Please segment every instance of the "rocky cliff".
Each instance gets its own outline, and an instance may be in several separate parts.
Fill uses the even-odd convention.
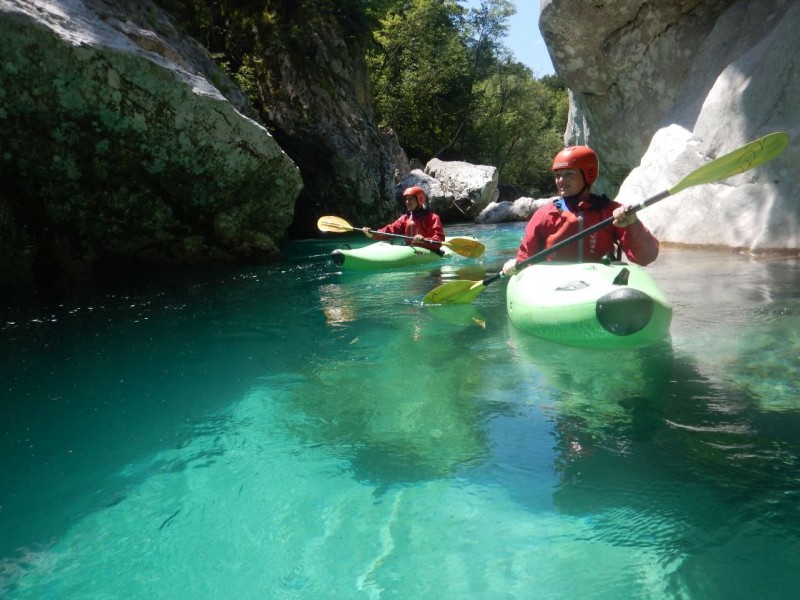
[[[625,0],[609,4],[581,0],[541,0],[540,27],[557,71],[571,92],[571,114],[565,142],[593,145],[602,158],[600,189],[614,194],[619,188],[621,201],[634,203],[668,188],[705,162],[775,130],[788,132],[792,141],[781,157],[765,166],[721,183],[691,188],[642,212],[639,216],[663,241],[760,249],[800,247],[799,180],[795,167],[800,157],[800,74],[797,63],[800,56],[800,3],[788,0]]]
[[[268,259],[278,256],[278,245],[291,221],[294,202],[302,186],[299,171],[263,126],[243,114],[247,109],[241,96],[198,45],[178,34],[171,20],[148,2],[128,3],[105,0],[3,0],[0,4],[0,47],[4,59],[0,72],[0,137],[3,141],[0,201],[0,279],[6,287],[88,279],[100,273],[128,269]]]
[[[319,217],[328,214],[340,215],[356,223],[383,223],[396,217],[395,171],[402,175],[409,171],[408,161],[394,133],[377,129],[365,59],[365,49],[357,36],[347,35],[332,18],[316,15],[313,23],[300,23],[302,33],[299,37],[286,34],[283,30],[297,28],[297,20],[304,17],[286,7],[278,17],[286,20],[270,30],[260,32],[261,60],[265,67],[260,73],[259,91],[264,109],[264,120],[280,145],[297,164],[303,177],[304,187],[296,203],[290,234],[294,237],[311,237],[319,233],[316,224]]]

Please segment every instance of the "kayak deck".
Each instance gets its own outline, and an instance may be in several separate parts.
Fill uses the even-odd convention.
[[[451,258],[458,255],[447,246],[442,246],[442,255],[423,247],[394,244],[384,241],[379,241],[359,248],[343,248],[332,250],[331,257],[334,263],[344,270],[366,271],[404,268],[436,262]],[[461,238],[449,238],[448,241]]]
[[[507,291],[507,309],[510,320],[519,329],[534,336],[572,346],[591,348],[636,348],[653,344],[667,337],[672,315],[671,304],[650,276],[640,266],[623,263],[569,263],[547,262],[525,268],[509,280]]]

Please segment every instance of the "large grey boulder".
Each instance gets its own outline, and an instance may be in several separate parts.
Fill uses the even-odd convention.
[[[683,177],[709,160],[734,150],[752,140],[776,130],[787,131],[792,141],[782,155],[764,166],[718,183],[691,188],[652,207],[642,217],[662,241],[725,246],[755,250],[800,248],[800,181],[796,166],[800,161],[800,108],[796,99],[800,97],[800,35],[800,2],[779,16],[765,9],[767,3],[741,3],[728,11],[719,19],[706,48],[691,71],[684,88],[687,94],[705,80],[708,72],[720,71],[700,103],[677,105],[655,134],[640,164],[625,181],[620,191],[626,201],[644,197],[675,184]],[[719,43],[743,44],[752,43],[729,65],[717,65],[711,49]],[[764,20],[772,22],[768,32],[758,25]]]
[[[418,186],[424,189],[428,195],[428,207],[438,214],[445,224],[466,222],[476,220],[481,212],[498,196],[497,186],[498,176],[497,169],[491,166],[477,165],[459,161],[445,161],[433,159],[426,164],[425,169],[414,169],[400,179],[395,186],[395,196],[399,211],[406,210],[401,197],[404,190],[412,186]]]
[[[480,213],[476,219],[476,223],[485,224],[524,221],[528,221],[536,210],[541,207],[551,203],[557,198],[537,199],[526,197],[522,197],[512,201],[506,201],[490,202]]]
[[[712,30],[718,17],[737,0],[622,0],[612,3],[599,3],[588,0],[541,0],[540,28],[549,50],[555,69],[570,91],[571,107],[565,142],[591,145],[601,156],[602,167],[597,189],[604,192],[614,190],[642,155],[658,126],[679,99],[678,93],[699,50],[699,46]],[[703,92],[696,90],[693,99]]]
[[[460,161],[444,161],[432,158],[425,166],[425,173],[436,180],[442,193],[432,197],[432,206],[445,223],[453,223],[473,221],[490,202],[496,199],[499,174],[496,167],[483,165],[476,165]]]
[[[663,241],[765,249],[800,248],[797,165],[800,160],[800,74],[797,67],[800,56],[800,3],[783,0],[665,0],[660,3],[628,0],[612,4],[599,4],[582,0],[543,0],[540,25],[557,71],[571,91],[572,105],[566,143],[586,143],[598,150],[601,160],[600,191],[620,192],[620,201],[634,203],[670,187],[703,163],[772,131],[787,131],[793,141],[781,157],[760,168],[721,183],[689,189],[640,213],[640,217]]]
[[[101,272],[134,267],[149,269],[220,262],[275,259],[279,256],[278,244],[291,222],[294,203],[303,185],[297,168],[263,127],[243,113],[248,110],[241,96],[201,47],[178,33],[169,17],[148,1],[133,3],[104,0],[1,0],[0,5],[0,47],[4,59],[0,72],[0,137],[3,141],[0,198],[0,286],[22,285],[39,279],[86,279]]]

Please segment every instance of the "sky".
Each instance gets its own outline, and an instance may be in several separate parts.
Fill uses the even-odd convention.
[[[524,63],[532,69],[535,78],[554,73],[554,69],[538,27],[540,4],[539,0],[514,0],[517,13],[509,19],[509,29],[508,36],[504,41],[507,48],[512,51],[517,61]],[[471,8],[480,6],[480,0],[469,0],[464,3],[466,7]]]

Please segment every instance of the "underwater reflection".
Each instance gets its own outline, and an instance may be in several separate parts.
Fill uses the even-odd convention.
[[[293,425],[295,433],[307,444],[325,444],[346,455],[357,479],[374,483],[378,488],[451,475],[461,466],[480,460],[488,452],[485,419],[480,404],[475,402],[486,382],[481,372],[487,367],[476,355],[459,350],[469,344],[470,336],[484,337],[485,320],[474,306],[428,307],[417,301],[417,290],[428,292],[432,276],[404,273],[399,292],[397,275],[387,274],[320,286],[320,304],[334,339],[325,359],[306,367],[307,384],[297,391],[291,406],[305,415],[301,425]]]
[[[327,324],[332,327],[338,327],[356,320],[358,316],[355,306],[355,297],[351,290],[346,286],[335,284],[326,284],[319,287],[319,298],[323,313]]]
[[[593,434],[615,446],[624,445],[629,439],[645,439],[653,435],[655,429],[663,424],[664,394],[672,373],[673,361],[672,345],[668,340],[647,348],[621,351],[571,348],[529,336],[510,325],[509,344],[517,364],[537,379],[540,398],[533,400],[541,403],[541,398],[552,398],[551,410],[557,418],[570,421],[569,428],[575,427]]]
[[[434,287],[442,284],[448,281],[457,280],[481,280],[486,277],[487,270],[485,266],[480,264],[470,264],[468,265],[442,265],[438,271],[438,273],[434,271],[435,282]]]
[[[392,484],[418,481],[452,474],[458,466],[477,460],[485,454],[487,442],[479,410],[471,400],[473,384],[469,377],[452,376],[439,368],[439,361],[427,358],[422,352],[418,355],[392,352],[394,343],[388,338],[385,330],[380,341],[365,335],[338,361],[329,363],[311,375],[305,390],[294,398],[293,406],[309,417],[296,434],[309,443],[322,443],[341,450],[349,457],[355,477],[385,487]]]
[[[696,355],[675,353],[667,379],[657,386],[658,361],[649,367],[643,379],[645,393],[634,395],[623,385],[619,403],[601,391],[606,387],[585,382],[577,386],[601,400],[600,408],[575,401],[570,393],[559,397],[553,412],[553,435],[557,443],[554,465],[559,480],[553,492],[553,505],[562,513],[591,518],[587,537],[611,545],[640,547],[671,570],[670,584],[691,596],[703,590],[705,573],[724,569],[719,560],[730,561],[729,582],[716,584],[734,594],[738,581],[751,576],[794,547],[800,537],[797,468],[800,464],[800,415],[762,411],[747,390],[708,377],[701,372]],[[760,539],[770,539],[770,551],[762,556],[750,556],[752,546]],[[568,380],[574,392],[575,380]]]

